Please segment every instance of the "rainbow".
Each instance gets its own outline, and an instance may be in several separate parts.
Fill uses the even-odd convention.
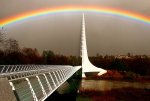
[[[136,13],[127,11],[126,10],[116,9],[107,7],[103,7],[89,6],[62,6],[64,7],[60,7],[48,8],[42,9],[29,12],[27,12],[13,16],[7,18],[1,19],[0,20],[0,27],[4,26],[17,22],[31,18],[41,16],[57,13],[64,12],[93,12],[102,14],[106,14],[110,15],[117,16],[133,20],[147,24],[149,24],[150,26],[150,17],[145,16],[141,14]]]

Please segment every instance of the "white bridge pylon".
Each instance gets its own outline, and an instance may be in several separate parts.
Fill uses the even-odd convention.
[[[98,75],[99,76],[106,73],[107,71],[101,68],[99,68],[95,66],[89,61],[87,49],[86,39],[85,24],[85,19],[84,14],[83,12],[82,19],[82,25],[81,40],[81,48],[80,52],[81,50],[82,64],[82,77],[85,78],[86,77],[85,73],[89,73],[92,72],[90,73],[94,72],[98,72],[97,76]]]

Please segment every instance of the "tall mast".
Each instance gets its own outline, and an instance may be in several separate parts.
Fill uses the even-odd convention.
[[[86,37],[85,26],[85,17],[83,12],[82,17],[82,24],[81,39],[81,50],[82,64],[82,77],[86,77],[85,73],[97,73],[98,76],[99,74],[99,76],[107,72],[107,71],[101,68],[96,67],[89,61],[87,49]]]
[[[86,37],[85,33],[86,35],[85,28],[85,21],[84,12],[82,15],[82,26],[81,39],[81,50],[82,64],[83,67],[84,63],[85,57],[88,57],[87,50]]]

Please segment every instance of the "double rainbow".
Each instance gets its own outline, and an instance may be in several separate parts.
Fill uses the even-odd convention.
[[[102,7],[90,6],[73,6],[67,7],[65,6],[63,7],[47,8],[34,11],[24,13],[10,17],[2,19],[0,19],[0,27],[8,25],[19,21],[24,20],[35,17],[40,16],[47,15],[55,13],[64,12],[93,12],[102,14],[106,14],[110,15],[117,16],[133,20],[147,24],[150,24],[150,17],[144,16],[144,15],[131,12],[123,10],[110,8],[106,7]]]

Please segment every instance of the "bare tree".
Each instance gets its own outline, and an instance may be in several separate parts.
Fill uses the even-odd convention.
[[[5,29],[2,27],[0,30],[0,50],[4,50],[5,49],[5,45],[6,37]]]
[[[11,53],[12,52],[18,52],[19,50],[19,46],[18,41],[14,40],[16,39],[9,38],[7,41],[6,39],[5,48],[6,51]]]

